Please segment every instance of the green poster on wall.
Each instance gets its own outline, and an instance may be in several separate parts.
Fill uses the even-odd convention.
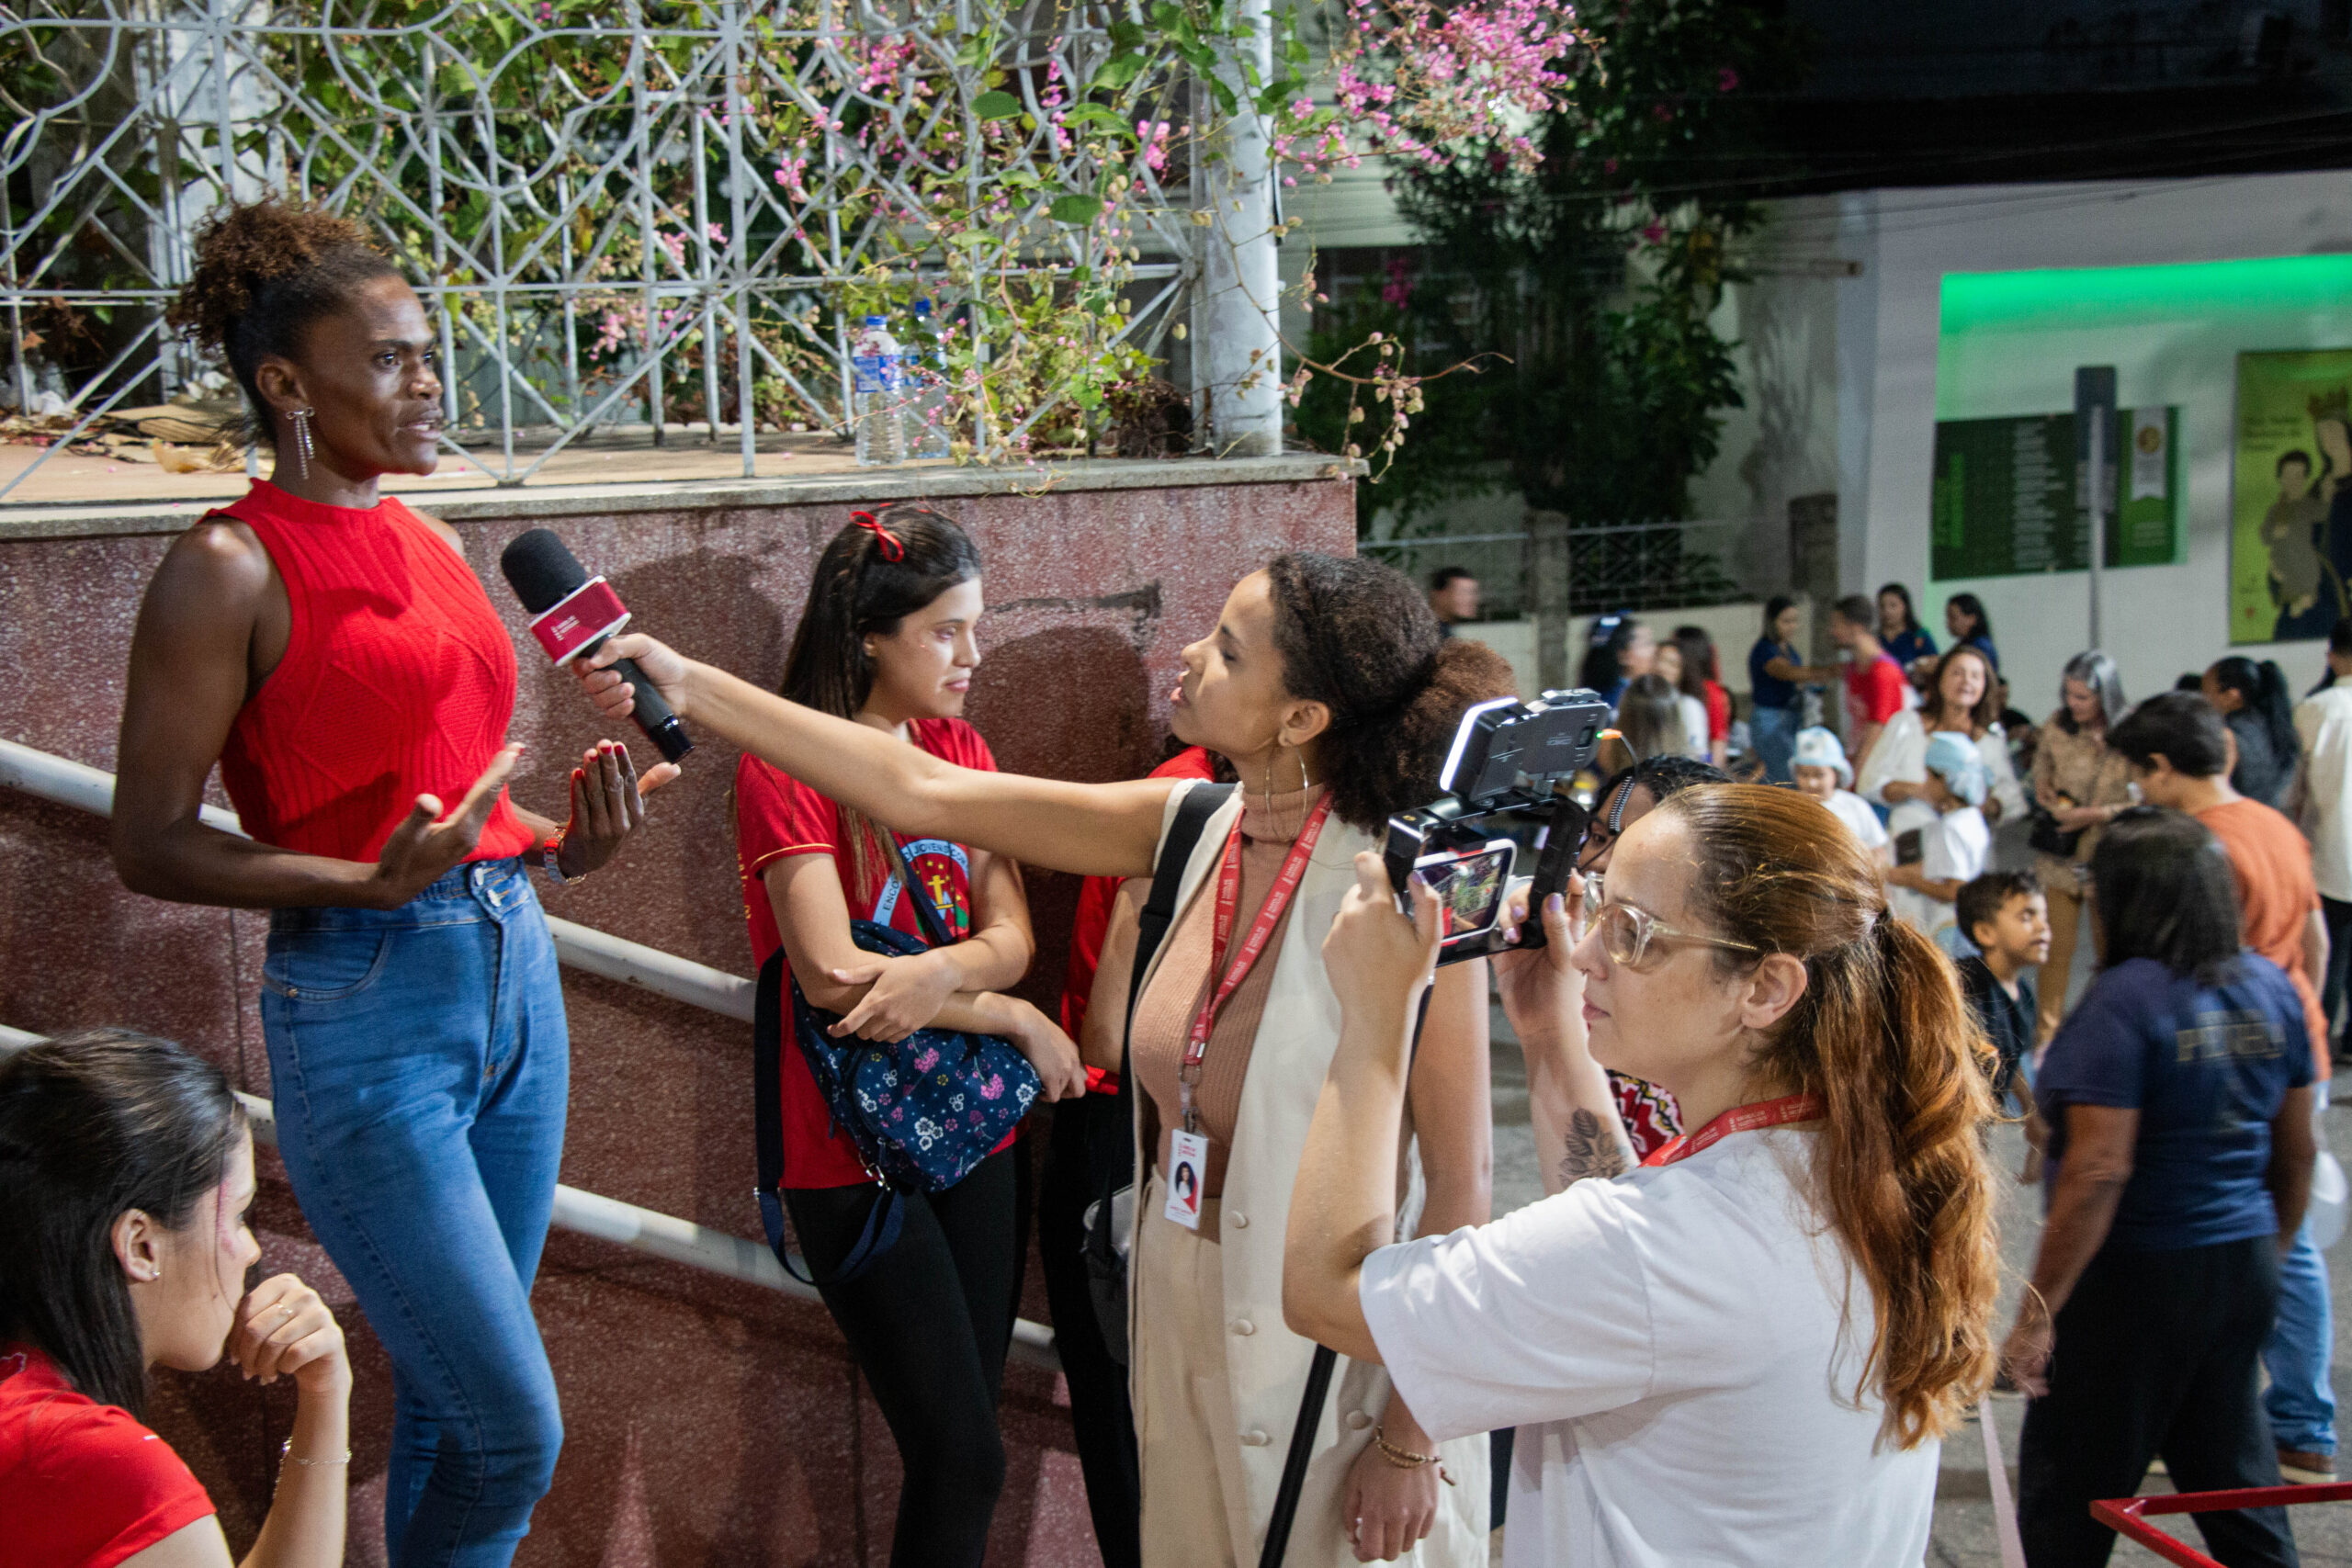
[[[2352,404],[2352,349],[2245,353],[2238,355],[2233,470],[2230,634],[2232,644],[2324,638],[2337,619],[2352,612],[2346,576],[2352,576],[2352,437],[2347,437],[2347,404]]]
[[[1935,428],[1931,575],[1939,581],[2086,569],[2086,549],[2075,497],[2073,415],[2067,414],[1941,422]]]
[[[1937,581],[2087,570],[2087,532],[2077,499],[2075,419],[2070,413],[1939,422],[1936,428],[1931,510],[1931,572]],[[2109,458],[2107,493],[2109,502],[2104,566],[2112,567],[2171,564],[2178,558],[2177,409],[2154,407],[2118,411],[2118,444],[2124,451]]]

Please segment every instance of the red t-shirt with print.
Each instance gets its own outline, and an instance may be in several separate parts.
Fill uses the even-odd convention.
[[[13,1568],[110,1568],[216,1511],[205,1490],[175,1451],[125,1410],[95,1402],[74,1390],[51,1359],[36,1348],[0,1347],[0,1559]]]
[[[832,859],[853,919],[870,919],[919,937],[923,934],[913,907],[893,876],[877,888],[858,888],[854,850],[842,830],[840,807],[808,785],[751,755],[740,761],[736,783],[739,867],[755,970],[763,966],[782,944],[763,874],[773,863],[792,855],[829,854]],[[831,1188],[871,1183],[852,1140],[833,1128],[829,1109],[798,1047],[786,1039],[780,1075],[786,1188]],[[947,840],[899,839],[912,877],[958,941],[970,933],[973,924],[968,851]],[[975,770],[996,771],[994,758],[978,731],[960,719],[922,719],[910,726],[912,743],[944,761]]]

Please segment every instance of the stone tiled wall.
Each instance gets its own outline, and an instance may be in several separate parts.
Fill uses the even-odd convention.
[[[887,1561],[899,1476],[889,1437],[820,1308],[557,1232],[535,1298],[565,1401],[568,1446],[521,1562],[615,1568],[641,1564],[878,1564]],[[1181,647],[1208,628],[1234,580],[1285,547],[1352,548],[1350,482],[1302,468],[1292,481],[944,496],[935,502],[971,528],[984,554],[989,613],[969,712],[1006,768],[1094,781],[1136,775],[1155,761]],[[96,818],[0,792],[0,1023],[47,1032],[107,1022],[176,1037],[222,1062],[244,1089],[268,1092],[254,1000],[265,917],[157,903],[120,889]],[[643,626],[752,680],[775,682],[819,549],[846,517],[836,497],[808,505],[769,494],[744,503],[614,513],[583,497],[568,515],[486,497],[447,507],[526,658],[514,735],[529,746],[514,791],[522,803],[560,818],[569,761],[603,732],[568,678],[543,664],[494,569],[498,551],[524,526],[554,526],[589,567],[609,575]],[[566,972],[575,1062],[565,1182],[752,1236],[748,1028],[611,983]],[[15,690],[0,736],[111,771],[128,643],[140,594],[177,524],[93,519],[85,525],[51,514],[38,525],[0,524],[0,662]],[[655,797],[644,840],[592,882],[546,895],[550,912],[741,975],[750,967],[730,829],[732,750],[705,741],[683,779]],[[1080,1564],[1096,1561],[1056,1379],[1015,1363],[1002,1408],[1012,1467],[989,1558],[1000,1563]],[[155,1419],[215,1493],[233,1547],[243,1550],[266,1506],[271,1462],[291,1416],[289,1390],[254,1390],[221,1371],[164,1380]],[[266,1154],[258,1220],[268,1269],[297,1268],[331,1295],[352,1328],[356,1367],[352,1563],[381,1562],[379,1515],[390,1400],[389,1368]],[[1042,1003],[1057,994],[1073,882],[1043,874],[1031,879],[1040,954],[1027,988]],[[1033,1264],[1025,1316],[1046,1316]]]

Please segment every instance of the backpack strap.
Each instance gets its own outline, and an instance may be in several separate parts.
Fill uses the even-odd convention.
[[[768,1247],[791,1277],[811,1285],[820,1283],[797,1262],[786,1244],[786,1218],[781,1198],[785,1162],[781,1099],[782,1058],[787,1045],[786,988],[791,983],[786,954],[781,946],[763,965],[756,980],[753,1026],[756,1171],[755,1197]],[[903,1223],[903,1202],[899,1193],[886,1187],[879,1191],[858,1240],[825,1284],[845,1283],[865,1272],[895,1245]]]
[[[1227,802],[1236,785],[1199,783],[1191,789],[1178,806],[1156,861],[1151,888],[1138,918],[1137,940],[1126,1006],[1126,1021],[1129,1032],[1147,973],[1176,914],[1176,904],[1192,855],[1209,818]],[[1123,1044],[1122,1086],[1127,1082],[1127,1064]]]
[[[1120,1365],[1127,1365],[1126,1294],[1127,1263],[1120,1217],[1124,1194],[1132,1190],[1136,1173],[1132,1101],[1127,1097],[1132,1080],[1131,1033],[1137,998],[1153,958],[1173,919],[1183,874],[1208,820],[1228,799],[1233,786],[1196,784],[1182,797],[1159,849],[1150,891],[1140,916],[1123,1036],[1119,1092],[1091,1093],[1079,1102],[1084,1120],[1088,1185],[1095,1201],[1087,1209],[1084,1249],[1104,1348]]]
[[[920,931],[932,948],[952,946],[956,939],[945,928],[944,918],[926,892],[916,886],[912,873],[894,831],[876,823],[875,829],[885,857],[900,886],[902,895],[910,900]]]
[[[1184,795],[1163,840],[1155,864],[1151,888],[1138,917],[1136,945],[1126,1001],[1120,1080],[1123,1094],[1131,1081],[1131,1030],[1145,979],[1158,950],[1175,917],[1177,901],[1189,862],[1209,818],[1227,802],[1237,785],[1199,783]]]

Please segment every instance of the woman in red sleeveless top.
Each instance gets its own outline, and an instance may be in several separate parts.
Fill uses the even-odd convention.
[[[676,774],[666,763],[638,780],[624,747],[602,741],[571,773],[569,818],[561,824],[515,807],[503,788],[521,748],[505,743],[517,681],[514,649],[453,529],[378,492],[381,475],[434,471],[444,414],[434,331],[415,293],[356,223],[267,201],[229,210],[198,236],[197,270],[172,310],[173,323],[226,359],[277,461],[271,477],[175,541],[149,586],[132,646],[114,823],[114,857],[127,886],[166,900],[272,909],[261,1001],[284,1163],[306,1217],[346,1278],[394,1363],[396,1407],[384,1526],[394,1568],[503,1568],[549,1481],[561,1434],[553,1381],[527,1300],[551,1209],[566,1105],[569,1044],[554,953],[526,870],[568,882],[599,868],[642,818],[641,794]],[[201,823],[203,783],[217,761],[249,840]]]

